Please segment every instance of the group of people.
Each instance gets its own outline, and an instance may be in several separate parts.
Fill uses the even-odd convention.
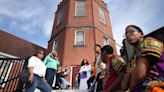
[[[60,64],[58,55],[56,51],[54,51],[49,54],[44,58],[44,51],[42,50],[38,50],[35,55],[29,58],[27,67],[28,69],[29,74],[28,81],[25,86],[25,92],[34,92],[36,88],[40,89],[43,92],[51,92],[52,88],[57,89],[61,88],[62,89],[66,89],[64,88],[70,87],[70,83],[65,80],[65,76],[67,76],[69,69],[65,66],[63,67],[58,65],[60,65]]]
[[[131,62],[127,62],[120,56],[113,54],[113,49],[110,45],[106,45],[102,47],[96,43],[95,47],[96,61],[94,65],[95,65],[96,69],[94,67],[92,68],[84,59],[83,62],[84,63],[81,67],[79,73],[80,78],[79,89],[81,90],[88,89],[89,92],[118,92],[122,91],[135,92],[164,92],[164,49],[163,42],[151,37],[148,37],[144,38],[144,35],[142,30],[137,26],[133,25],[130,25],[126,27],[125,32],[126,39],[128,43],[132,45],[134,49],[133,55],[130,61]],[[86,67],[90,67],[88,69],[84,70]],[[83,74],[85,74],[89,77],[84,77],[86,76]],[[91,74],[86,74],[89,73]],[[87,85],[88,82],[88,87]]]
[[[110,45],[106,45],[102,47],[98,44],[95,45],[95,53],[96,57],[93,66],[92,66],[88,63],[87,59],[83,59],[81,65],[80,70],[78,73],[78,86],[79,90],[87,90],[90,92],[117,92],[121,91],[138,92],[164,92],[164,52],[163,54],[164,47],[162,42],[154,38],[150,37],[148,37],[144,38],[144,35],[142,30],[138,27],[134,25],[130,25],[126,27],[125,31],[125,35],[128,42],[128,43],[132,45],[134,49],[133,57],[131,58],[130,62],[126,62],[123,58],[117,55],[113,54],[113,49]],[[57,52],[54,52],[50,54],[42,61],[42,60],[44,56],[44,52],[40,49],[36,54],[29,59],[28,64],[28,70],[30,75],[28,81],[29,81],[26,85],[26,92],[34,92],[35,88],[39,88],[40,89],[44,92],[51,92],[51,88],[56,85],[53,83],[56,83],[59,87],[59,84],[64,88],[69,87],[69,81],[68,83],[65,79],[66,71],[70,69],[63,70],[62,67],[57,68],[59,64]],[[59,83],[58,78],[59,79],[63,81]],[[66,85],[62,85],[62,83],[63,82]]]
[[[79,85],[77,86],[79,90],[83,91],[88,90],[90,91],[88,92],[94,92],[94,89],[97,92],[99,92],[103,90],[103,80],[105,76],[106,64],[104,62],[100,62],[101,58],[100,54],[101,52],[101,46],[97,44],[96,43],[94,50],[95,48],[96,58],[94,63],[93,61],[93,65],[89,64],[88,60],[87,59],[83,59],[81,65],[80,69],[78,73],[78,83]]]

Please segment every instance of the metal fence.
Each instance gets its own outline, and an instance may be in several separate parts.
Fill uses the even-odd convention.
[[[19,74],[21,73],[22,69],[24,69],[26,67],[27,63],[27,59],[25,58],[22,59],[18,58],[0,58],[0,92],[16,92],[16,90],[19,90],[17,89],[21,87],[18,87],[23,85],[20,85],[19,80]]]

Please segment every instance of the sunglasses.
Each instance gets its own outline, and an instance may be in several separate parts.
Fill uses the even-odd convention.
[[[59,57],[55,54],[52,54],[53,57]]]
[[[129,34],[131,35],[136,31],[132,30],[128,30],[125,32],[125,36]]]
[[[44,53],[43,52],[39,52],[39,54],[43,54],[44,56]]]

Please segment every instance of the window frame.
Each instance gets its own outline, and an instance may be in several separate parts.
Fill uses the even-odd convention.
[[[103,42],[104,46],[107,45],[109,45],[109,38],[104,36],[103,38]],[[104,41],[105,41],[105,42],[104,43]]]
[[[55,39],[53,42],[53,44],[52,51],[56,51],[58,48],[58,39]],[[56,45],[56,43],[57,43],[57,44]]]
[[[86,6],[86,0],[76,0],[75,7],[75,16],[78,17],[82,17],[86,16],[86,9],[87,11]],[[85,3],[85,14],[83,15],[77,15],[77,13],[78,1],[84,1]]]
[[[102,23],[106,24],[106,17],[105,12],[102,8],[98,7],[99,19]],[[102,12],[103,14],[104,15],[101,14]]]
[[[75,30],[75,38],[74,45],[77,46],[84,46],[85,44],[85,31],[83,30]],[[77,32],[83,32],[84,34],[83,33],[84,40],[83,44],[77,44]]]
[[[59,10],[57,21],[57,26],[61,24],[62,22],[64,13],[62,9],[60,12]]]

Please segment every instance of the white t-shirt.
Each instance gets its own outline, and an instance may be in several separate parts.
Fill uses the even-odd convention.
[[[99,75],[97,74],[101,72],[101,70],[98,65],[99,62],[101,62],[101,55],[98,55],[96,58],[96,75]]]
[[[46,71],[46,67],[43,61],[41,61],[38,57],[34,56],[30,57],[30,59],[28,61],[28,69],[30,67],[34,67],[33,72],[35,74],[41,77],[45,76]]]

